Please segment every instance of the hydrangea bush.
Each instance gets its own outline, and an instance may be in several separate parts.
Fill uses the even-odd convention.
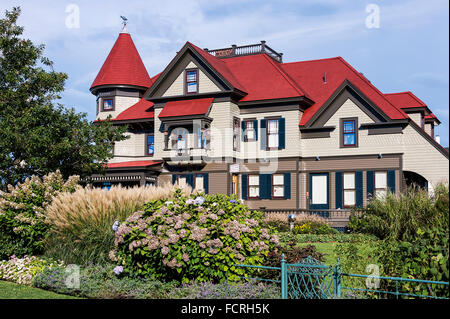
[[[45,208],[49,205],[56,194],[67,191],[72,192],[78,187],[79,176],[72,176],[65,182],[61,174],[58,170],[57,172],[48,174],[41,179],[35,175],[14,187],[8,184],[8,192],[0,192],[0,259],[8,258],[12,254],[21,257],[26,254],[31,255],[42,253],[43,247],[43,240],[47,233],[50,224],[46,223],[45,213]]]
[[[63,263],[45,259],[42,259],[35,256],[25,256],[22,258],[18,258],[14,255],[8,260],[0,261],[0,280],[11,281],[20,284],[27,285],[31,285],[34,277],[45,269],[49,268],[50,269],[56,266],[62,267]]]
[[[146,204],[143,211],[136,212],[117,228],[115,235],[115,249],[110,252],[110,258],[123,267],[123,273],[128,275],[147,276],[155,279],[174,280],[185,283],[193,280],[219,282],[238,280],[238,276],[249,275],[251,270],[235,266],[236,264],[263,265],[267,255],[278,243],[278,237],[259,225],[263,215],[259,212],[252,211],[235,198],[221,194],[204,196],[196,193],[186,197],[177,189],[170,200],[153,200]]]

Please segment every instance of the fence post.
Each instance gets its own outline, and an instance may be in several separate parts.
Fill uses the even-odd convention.
[[[287,285],[288,285],[287,271],[287,267],[285,258],[284,254],[282,254],[281,267],[281,298],[284,299],[288,299],[288,289]]]
[[[337,263],[335,267],[335,295],[336,297],[340,297],[341,295],[341,278],[340,261],[338,257],[337,259]]]

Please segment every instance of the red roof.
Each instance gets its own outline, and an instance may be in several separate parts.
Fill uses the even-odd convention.
[[[151,86],[152,82],[129,33],[120,33],[114,45],[104,63],[97,76],[91,86],[91,89],[101,85],[130,85],[143,87],[147,88]]]
[[[154,118],[154,108],[153,110],[154,103],[146,100],[147,99],[142,98],[135,104],[128,108],[122,112],[115,118],[112,120],[117,121],[122,120],[143,119],[147,119]]]
[[[210,106],[214,99],[215,98],[201,98],[203,99],[182,100],[174,101],[170,101],[166,103],[159,115],[160,118],[177,116],[198,115],[204,115],[208,110]]]
[[[407,91],[408,92],[390,93],[384,94],[387,99],[392,103],[396,105],[401,108],[410,108],[423,107],[427,107],[427,105],[411,92]]]
[[[144,160],[142,161],[133,161],[117,163],[108,163],[107,166],[109,168],[130,167],[144,167],[156,165],[161,163],[161,161]]]
[[[296,82],[301,84],[301,86],[315,103],[310,107],[306,109],[302,116],[300,123],[301,126],[305,125],[344,81],[348,80],[374,103],[388,116],[392,119],[404,119],[409,117],[405,113],[387,100],[384,95],[363,76],[352,67],[341,57],[333,58],[280,64],[282,69]],[[326,73],[326,84],[323,80]]]

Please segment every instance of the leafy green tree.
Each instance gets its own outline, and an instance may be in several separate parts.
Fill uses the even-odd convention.
[[[65,178],[74,175],[87,176],[91,174],[103,172],[106,161],[112,157],[113,143],[127,138],[123,135],[127,127],[114,127],[109,119],[96,124],[88,121],[85,113],[76,113],[74,109],[67,108],[54,101],[61,99],[59,95],[64,89],[67,74],[54,71],[52,62],[43,55],[44,45],[34,45],[31,40],[21,38],[23,27],[17,25],[17,20],[20,14],[20,8],[16,7],[10,11],[6,11],[5,18],[0,19],[0,189],[6,189],[7,184],[14,185],[33,175],[41,176],[59,169]]]

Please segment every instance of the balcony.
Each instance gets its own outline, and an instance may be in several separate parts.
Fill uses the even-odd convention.
[[[265,53],[269,56],[274,60],[282,64],[282,57],[283,53],[277,52],[268,46],[265,41],[261,41],[261,43],[242,46],[238,46],[234,45],[228,48],[210,50],[206,48],[204,50],[210,54],[218,58],[228,58],[240,56],[254,55],[256,54]]]
[[[161,157],[167,164],[172,165],[185,165],[206,164],[210,159],[209,155],[211,151],[210,149],[200,148],[186,148],[184,149],[164,149],[165,154]]]

